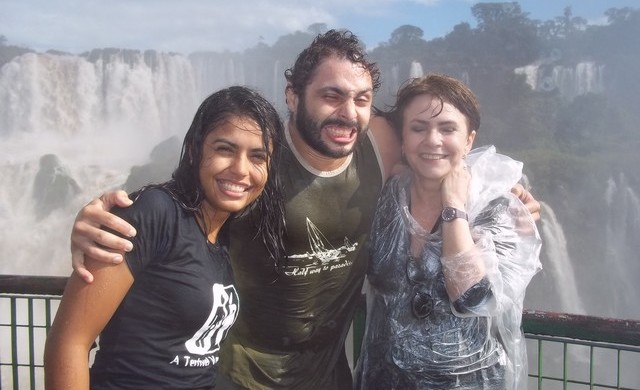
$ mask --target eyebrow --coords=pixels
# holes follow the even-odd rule
[[[350,94],[349,93],[343,89],[339,87],[333,86],[327,86],[319,89],[320,92],[333,92],[338,94],[342,96],[346,96]],[[368,93],[373,92],[373,88],[369,88],[362,90],[355,93],[355,96],[360,96]]]
[[[215,145],[219,143],[222,143],[229,146],[233,147],[234,149],[238,149],[239,145],[225,138],[216,138],[212,143],[212,145]],[[255,152],[267,152],[267,149],[261,143],[261,147],[249,149],[252,151]]]
[[[431,118],[431,120],[427,120],[418,118],[414,118],[409,121],[409,123],[411,123],[428,124],[433,122],[437,125],[439,126],[446,125],[452,125],[457,126],[456,122],[452,120],[443,120],[445,121],[432,120],[435,118]]]

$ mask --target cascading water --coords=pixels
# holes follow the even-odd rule
[[[527,291],[526,308],[593,315],[606,317],[640,319],[640,309],[637,304],[637,298],[640,294],[637,278],[640,273],[640,241],[640,199],[622,174],[616,178],[610,178],[601,195],[601,204],[593,205],[594,209],[603,209],[609,217],[600,227],[601,237],[597,244],[604,246],[603,255],[593,254],[592,258],[571,258],[567,245],[564,229],[552,208],[546,202],[541,202],[541,212],[540,231],[543,242],[543,271],[535,276]],[[639,383],[640,375],[637,370],[637,360],[624,359],[620,371],[616,371],[617,358],[601,359],[596,368],[590,366],[587,347],[574,347],[566,351],[571,357],[571,375],[577,378],[586,378],[596,372],[600,383],[616,383],[616,375],[620,374],[622,383]],[[562,353],[558,350],[546,351],[543,359],[546,373],[554,367],[562,367]],[[578,267],[590,267],[595,283],[579,284],[576,276]],[[533,343],[528,349],[529,362],[536,362],[537,353]],[[562,389],[562,383],[550,384],[544,388]]]
[[[590,93],[599,93],[603,92],[604,66],[591,62],[581,62],[572,67],[557,65],[534,64],[515,69],[515,74],[520,74],[525,76],[527,84],[529,84],[533,90],[540,91],[549,91],[558,90],[564,98],[571,99],[579,95]]]
[[[423,70],[421,63],[417,61],[412,61],[410,67],[410,75],[409,73],[410,78],[415,78],[422,77],[424,73]]]
[[[0,177],[3,183],[0,198],[0,255],[1,259],[0,274],[68,275],[70,271],[69,258],[69,234],[75,213],[85,202],[107,189],[123,186],[131,166],[147,163],[152,148],[162,140],[174,135],[181,137],[187,129],[200,97],[194,81],[192,66],[187,57],[156,53],[114,51],[91,52],[87,57],[40,54],[27,54],[16,58],[0,69],[0,156]]]
[[[540,302],[534,302],[539,309],[567,312],[577,314],[586,314],[583,302],[577,287],[573,265],[567,248],[567,244],[563,229],[551,207],[546,202],[541,202],[541,212],[540,233],[543,240],[543,263],[544,268],[541,274],[535,277],[543,278],[542,283],[547,286],[546,294],[548,299]]]
[[[594,228],[597,236],[593,241],[582,244],[590,246],[582,251],[589,254],[578,258],[572,257],[568,248],[565,230],[555,212],[548,203],[541,202],[541,212],[540,231],[543,242],[542,261],[544,270],[534,278],[527,292],[525,307],[545,310],[594,315],[606,317],[636,319],[640,318],[640,308],[637,304],[637,298],[640,294],[640,287],[637,283],[637,277],[640,273],[640,199],[623,174],[609,179],[607,185],[598,196],[593,197],[599,204],[589,205],[594,210],[602,210],[602,214],[609,216]],[[569,225],[573,229],[586,229],[573,225]],[[577,275],[581,275],[584,280],[579,280]]]
[[[609,217],[604,226],[605,230],[604,236],[605,256],[602,262],[606,277],[603,281],[606,285],[616,286],[615,290],[621,292],[617,294],[610,292],[608,303],[605,307],[606,315],[614,317],[624,313],[624,318],[640,318],[640,308],[637,303],[640,292],[638,284],[638,276],[640,276],[640,217],[640,200],[623,175],[608,180],[605,196],[605,202]]]

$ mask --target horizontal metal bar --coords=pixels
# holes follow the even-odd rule
[[[592,316],[563,313],[548,312],[525,310],[523,313],[523,328],[526,334],[542,334],[550,336],[565,337],[573,339],[588,340],[599,342],[640,346],[640,321],[632,320],[596,317]]]
[[[47,276],[6,275],[0,275],[0,293],[17,294],[53,295],[62,295],[67,281],[68,277]]]
[[[565,337],[533,334],[524,332],[527,339],[569,344],[574,345],[590,346],[600,348],[633,352],[640,353],[640,347],[631,345],[612,343],[601,342],[589,340],[584,340]]]

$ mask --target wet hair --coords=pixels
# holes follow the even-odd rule
[[[403,86],[399,90],[396,96],[396,102],[387,112],[375,109],[375,113],[388,119],[400,136],[402,135],[403,119],[404,111],[415,97],[427,94],[432,96],[440,101],[440,109],[435,115],[439,115],[443,108],[445,102],[451,104],[465,116],[470,131],[478,131],[480,124],[480,110],[477,98],[473,92],[462,81],[446,75],[436,74],[428,74],[428,75],[410,80]]]
[[[206,197],[199,176],[204,141],[208,134],[215,130],[224,122],[232,117],[248,118],[254,121],[262,131],[262,141],[268,156],[267,162],[268,179],[263,191],[253,203],[232,217],[243,216],[254,210],[260,215],[260,220],[256,220],[258,235],[274,260],[284,256],[283,238],[285,229],[284,210],[284,201],[280,176],[278,172],[281,167],[282,148],[284,147],[284,128],[276,110],[271,103],[254,90],[241,86],[233,86],[213,93],[202,102],[195,115],[192,123],[185,136],[178,166],[169,181],[156,186],[165,189],[181,207],[201,217],[201,206]]]
[[[347,30],[330,30],[325,33],[317,36],[308,47],[299,54],[293,66],[285,71],[285,77],[288,83],[287,88],[291,88],[298,96],[303,96],[305,87],[310,83],[315,71],[324,59],[334,56],[341,59],[346,59],[355,64],[360,65],[371,75],[374,93],[378,90],[380,85],[380,72],[376,64],[368,61],[366,53],[359,40],[353,33]]]

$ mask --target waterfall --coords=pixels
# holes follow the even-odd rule
[[[187,57],[151,52],[113,50],[93,51],[87,56],[66,56],[47,54],[28,54],[15,58],[0,69],[0,156],[0,179],[2,183],[0,198],[0,242],[1,274],[69,275],[70,271],[69,252],[69,233],[76,213],[83,204],[105,190],[122,186],[132,166],[147,163],[152,147],[172,136],[182,138],[197,107],[199,95],[195,82],[192,65]]]
[[[574,67],[570,67],[559,65],[546,65],[534,64],[515,69],[516,74],[524,75],[526,83],[533,89],[539,91],[551,91],[558,90],[563,97],[570,100],[577,96],[589,93],[600,93],[604,91],[604,66],[591,62],[580,62]]]
[[[421,63],[416,61],[412,61],[410,67],[410,78],[415,78],[422,77],[424,73],[423,70]]]
[[[620,174],[617,179],[612,178],[608,180],[605,196],[605,201],[608,211],[608,219],[605,224],[604,242],[605,256],[602,260],[605,269],[603,283],[614,286],[617,293],[610,292],[607,308],[607,315],[612,316],[624,316],[624,318],[640,318],[640,308],[637,303],[637,299],[640,294],[640,287],[638,287],[638,277],[640,273],[640,201],[636,193],[629,185],[624,175]]]
[[[548,306],[540,309],[580,314],[586,314],[583,302],[576,283],[574,270],[568,250],[564,231],[553,210],[548,204],[541,202],[541,234],[543,245],[543,267],[542,276],[545,280],[543,284],[549,289],[545,293],[546,298],[544,304]],[[543,305],[542,301],[536,304]]]
[[[235,79],[235,75],[236,71],[234,67],[234,61],[224,55],[216,53],[196,53],[190,55],[189,59],[192,65],[195,78],[195,82],[198,87],[199,94],[198,98],[201,99],[222,88],[228,86],[229,79]]]
[[[637,304],[637,298],[640,294],[640,287],[637,282],[640,269],[640,199],[624,175],[620,174],[616,177],[611,177],[599,197],[589,197],[592,201],[601,202],[584,206],[591,214],[597,210],[607,217],[597,219],[596,226],[579,226],[576,222],[563,227],[550,204],[541,201],[541,212],[540,231],[543,243],[542,259],[543,271],[535,276],[527,292],[526,308],[594,315],[606,317],[640,319],[640,308]],[[567,236],[568,232],[572,238],[581,237],[580,257],[571,256]],[[579,204],[575,203],[576,207],[582,208]],[[581,275],[580,281],[576,275]]]

